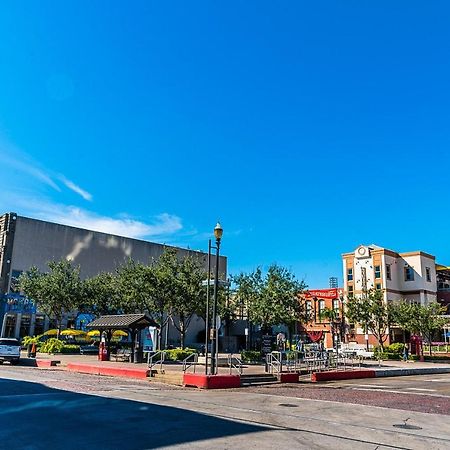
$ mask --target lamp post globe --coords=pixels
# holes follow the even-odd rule
[[[214,235],[216,239],[216,241],[220,241],[222,237],[223,233],[223,230],[221,226],[220,222],[217,222],[217,223],[214,229]]]

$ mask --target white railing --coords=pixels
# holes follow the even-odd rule
[[[242,367],[242,360],[236,356],[232,355],[234,354],[229,354],[228,357],[228,363],[230,375],[232,374],[233,369],[237,371],[239,375],[241,375],[243,370]]]
[[[193,372],[194,374],[196,370],[196,366],[198,362],[198,354],[196,353],[194,353],[190,355],[183,360],[183,372],[185,372],[192,367],[193,367]]]
[[[274,372],[278,374],[282,372],[282,356],[281,352],[275,351],[274,352],[268,353],[266,356],[266,361],[268,370],[272,375]]]
[[[156,366],[159,364],[160,368],[160,371],[163,372],[163,364],[165,360],[166,353],[163,351],[159,351],[151,355],[149,352],[148,357],[147,364],[148,362],[148,368],[151,370]]]

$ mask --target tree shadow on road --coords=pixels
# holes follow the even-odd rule
[[[54,389],[38,383],[0,379],[0,441],[4,449],[62,449],[66,450],[77,449],[142,449],[190,443],[204,440],[257,432],[268,431],[267,427],[240,423],[178,408],[128,400],[109,398]]]

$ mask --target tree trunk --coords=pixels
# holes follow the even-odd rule
[[[185,327],[185,320],[184,315],[180,314],[179,320],[180,322],[180,346],[183,350],[185,347],[185,336],[186,332]]]

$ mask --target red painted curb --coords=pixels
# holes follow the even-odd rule
[[[69,363],[67,366],[67,370],[72,371],[83,373],[93,374],[100,375],[113,376],[146,379],[149,375],[149,369],[118,367],[119,368],[109,367],[105,367],[93,365],[74,363]]]
[[[280,373],[278,376],[278,378],[279,382],[284,383],[298,383],[299,381],[299,374],[297,373]]]
[[[311,381],[315,382],[322,381],[343,380],[350,379],[369,378],[373,378],[377,375],[375,370],[354,370],[352,371],[340,371],[318,372],[312,373],[311,377]]]
[[[183,385],[206,389],[218,389],[235,388],[240,387],[240,375],[213,375],[191,374],[184,374],[183,379]]]
[[[61,362],[58,360],[42,360],[36,359],[35,362],[35,366],[40,367],[56,367]]]

